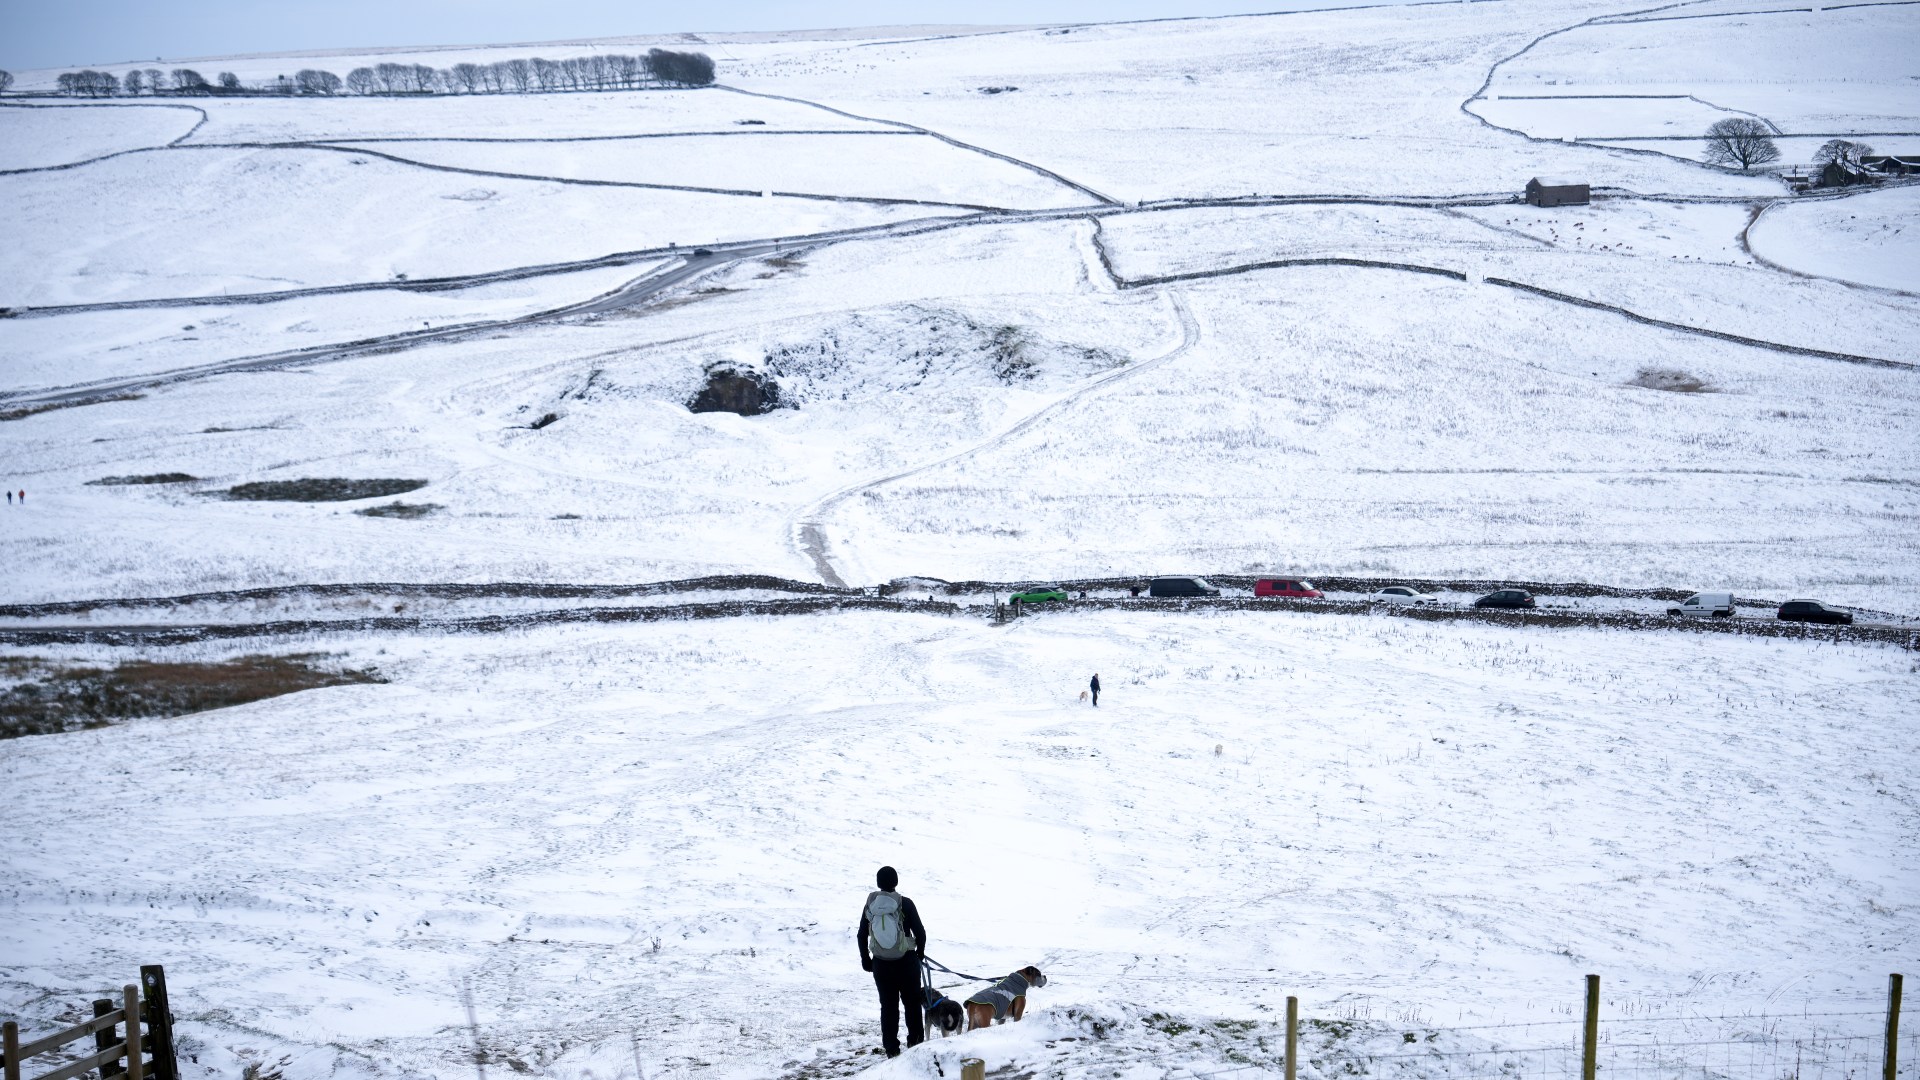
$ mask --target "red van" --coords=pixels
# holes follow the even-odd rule
[[[1323,594],[1308,581],[1300,579],[1288,579],[1276,578],[1256,580],[1254,591],[1256,597],[1315,599],[1322,598]]]

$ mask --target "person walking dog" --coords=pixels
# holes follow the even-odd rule
[[[913,901],[897,892],[898,874],[891,866],[881,866],[876,875],[877,890],[868,895],[856,935],[863,969],[873,974],[881,1004],[882,1044],[887,1058],[897,1057],[901,1052],[898,1029],[903,1006],[907,1023],[907,1047],[924,1041],[923,1006],[920,984],[921,965],[926,947],[926,932]]]
[[[1098,707],[1098,700],[1101,690],[1101,684],[1096,672],[1090,680],[1089,688],[1093,707]]]

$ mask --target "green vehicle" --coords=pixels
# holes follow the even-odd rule
[[[1058,587],[1037,587],[1014,593],[1011,598],[1011,603],[1022,604],[1028,604],[1061,601],[1067,601],[1069,597],[1066,591]]]

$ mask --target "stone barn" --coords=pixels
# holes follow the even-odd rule
[[[1590,201],[1590,188],[1588,184],[1564,179],[1535,177],[1528,182],[1525,189],[1525,201],[1534,206],[1549,207],[1569,205],[1587,205]]]

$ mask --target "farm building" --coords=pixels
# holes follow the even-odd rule
[[[1911,175],[1920,174],[1920,156],[1902,155],[1869,155],[1861,158],[1861,164],[1866,170],[1885,175]]]
[[[1525,200],[1532,205],[1546,207],[1569,205],[1584,205],[1590,203],[1590,186],[1586,183],[1563,179],[1535,177],[1528,182],[1525,189]]]

